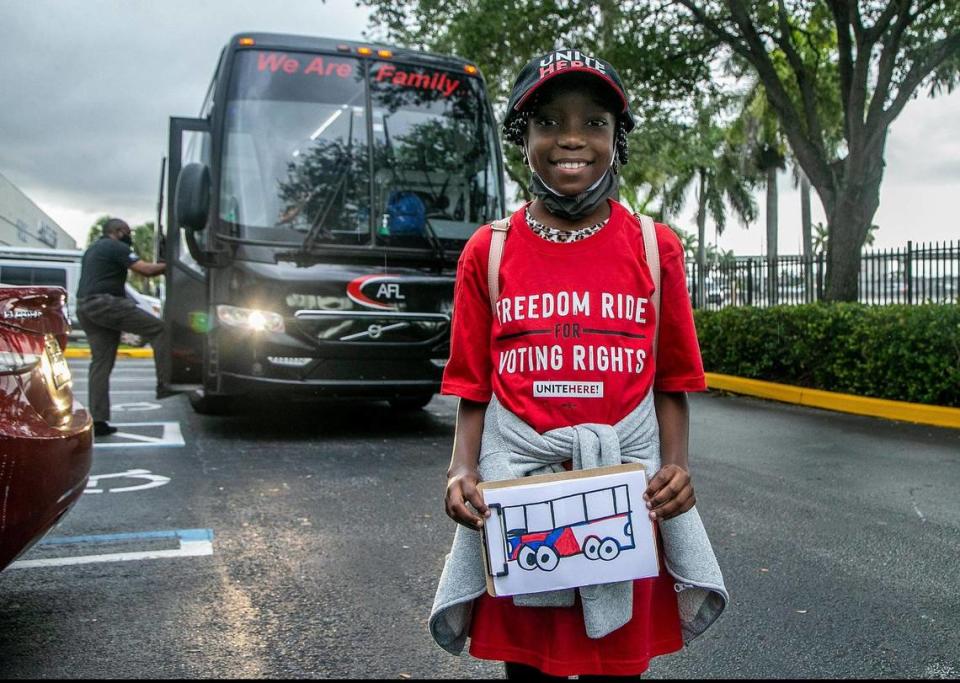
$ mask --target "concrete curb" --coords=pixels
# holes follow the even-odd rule
[[[960,429],[960,409],[864,397],[853,395],[812,389],[708,372],[706,376],[708,388],[783,402],[835,411],[949,428]],[[143,359],[154,357],[151,348],[119,348],[117,356]],[[64,356],[73,359],[90,358],[89,348],[67,348]]]
[[[948,428],[960,429],[960,409],[954,408],[872,398],[793,386],[714,373],[706,373],[708,388],[817,408]]]
[[[149,348],[119,348],[117,354],[118,357],[135,358],[141,359],[148,358],[153,358],[153,350]],[[89,348],[80,347],[76,348],[68,347],[64,352],[65,357],[71,359],[85,359],[90,358],[90,353]]]

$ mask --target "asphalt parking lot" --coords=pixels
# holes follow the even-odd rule
[[[0,576],[0,673],[11,678],[94,677],[318,677],[501,677],[499,664],[449,656],[433,644],[424,626],[453,527],[442,511],[441,498],[454,421],[454,401],[437,396],[424,412],[397,414],[385,404],[247,405],[240,415],[217,418],[194,415],[183,396],[154,402],[151,360],[119,360],[112,379],[113,421],[122,431],[97,443],[88,492],[48,538]],[[960,433],[714,394],[692,398],[692,461],[699,506],[724,572],[733,602],[717,625],[691,647],[653,663],[650,677],[955,677],[960,675],[960,597],[960,507]],[[86,401],[85,361],[71,361],[78,396]]]

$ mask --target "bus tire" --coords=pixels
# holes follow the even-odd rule
[[[517,560],[520,568],[529,571],[535,569],[537,566],[537,554],[529,545],[524,545],[518,550]]]
[[[590,560],[599,560],[599,551],[601,544],[600,539],[594,535],[590,535],[584,541],[583,546],[583,553],[586,558]]]
[[[536,564],[541,570],[549,572],[555,570],[559,563],[559,555],[555,549],[547,545],[543,545],[536,551]]]
[[[424,408],[433,398],[433,393],[416,396],[412,396],[398,397],[389,399],[389,404],[394,410],[401,411],[415,411]]]
[[[233,402],[232,397],[211,395],[207,395],[201,390],[197,390],[189,393],[188,397],[191,406],[196,413],[203,415],[208,415],[219,416],[232,414],[233,406]]]
[[[620,545],[615,539],[608,537],[599,545],[599,556],[601,560],[609,561],[614,559],[620,554]]]

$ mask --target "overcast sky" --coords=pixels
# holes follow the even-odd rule
[[[165,153],[169,115],[196,116],[221,49],[232,34],[247,31],[289,32],[360,40],[367,25],[367,10],[355,8],[353,0],[288,0],[273,3],[236,0],[147,2],[143,0],[0,0],[0,170],[83,245],[89,225],[102,213],[118,215],[134,224],[155,218],[160,162]],[[933,100],[922,98],[911,102],[893,127],[887,150],[887,167],[878,215],[878,246],[897,246],[907,241],[960,239],[960,226],[952,202],[960,189],[960,92]],[[781,177],[780,252],[795,253],[799,250],[799,199],[786,174]],[[760,253],[765,237],[762,223],[745,230],[731,221],[719,244],[744,255]],[[682,211],[677,222],[688,231],[694,225],[692,205]],[[824,219],[818,201],[814,200],[814,221]]]

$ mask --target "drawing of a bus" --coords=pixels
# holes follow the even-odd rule
[[[498,517],[504,542],[503,557],[507,562],[516,562],[520,568],[529,571],[537,569],[548,572],[556,569],[561,558],[584,555],[587,559],[609,561],[619,557],[620,551],[635,548],[628,488],[625,484],[527,504],[508,506],[490,506],[494,517]],[[495,575],[502,576],[508,573],[506,562]]]

